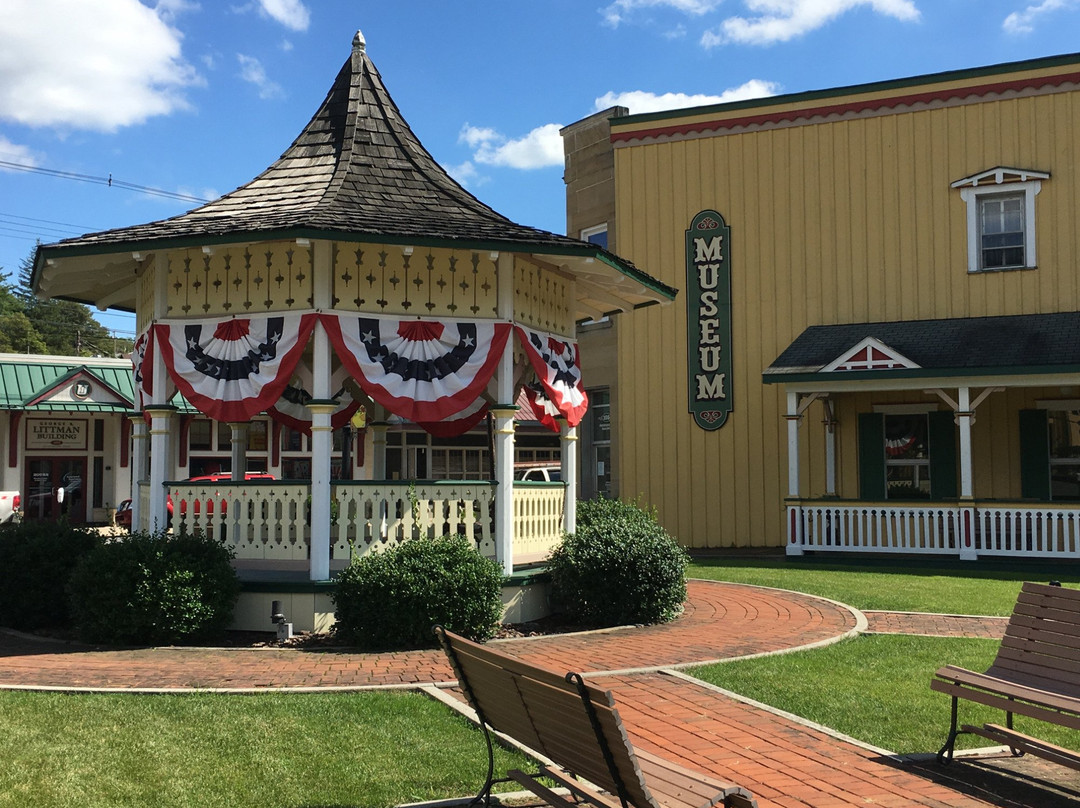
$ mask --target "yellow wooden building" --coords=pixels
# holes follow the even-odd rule
[[[617,316],[617,386],[612,415],[621,495],[655,504],[664,525],[689,548],[769,548],[941,553],[970,558],[992,555],[1080,558],[1080,181],[1080,58],[1080,54],[648,115],[594,116],[564,130],[568,156],[599,127],[611,159],[609,210],[597,202],[597,158],[567,164],[568,218],[572,235],[610,224],[609,247],[680,290],[678,303]]]

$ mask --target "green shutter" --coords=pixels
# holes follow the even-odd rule
[[[953,411],[930,411],[928,415],[929,460],[931,487],[931,498],[937,500],[958,498],[957,474],[956,430]]]
[[[886,491],[884,418],[880,413],[861,413],[858,417],[858,445],[860,492],[860,499],[880,501],[885,499]]]
[[[1046,410],[1020,410],[1019,417],[1021,494],[1025,498],[1043,500],[1050,500],[1050,467],[1048,421]]]

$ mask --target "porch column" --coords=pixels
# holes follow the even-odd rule
[[[513,403],[516,398],[514,386],[514,337],[510,336],[499,362],[496,379],[496,404],[490,410],[494,419],[494,466],[496,483],[495,498],[495,534],[496,558],[506,575],[513,574],[514,513],[513,490],[513,467],[515,452],[514,430],[515,426],[514,417],[517,408]],[[504,252],[491,255],[496,264],[498,285],[497,298],[497,317],[512,323],[514,315],[514,255]]]
[[[142,530],[144,514],[141,501],[141,489],[140,482],[146,479],[147,471],[148,452],[147,439],[147,426],[142,411],[129,417],[132,424],[131,484],[132,494],[132,530]]]
[[[372,479],[379,480],[385,480],[387,476],[386,451],[387,443],[387,432],[390,425],[385,421],[376,421],[368,425],[372,431],[373,456],[372,467]]]
[[[171,421],[176,411],[176,407],[165,404],[154,404],[144,408],[151,418],[150,433],[150,456],[149,460],[150,472],[150,503],[148,528],[150,532],[164,531],[168,525],[167,494],[165,484],[171,475],[172,461]]]
[[[825,414],[824,426],[826,430],[825,439],[825,456],[826,464],[825,495],[829,497],[835,497],[837,489],[836,482],[836,421],[833,400],[825,397],[822,401]]]
[[[787,412],[784,416],[787,422],[788,446],[788,497],[797,499],[800,495],[799,452],[799,436],[798,431],[800,418],[799,407],[799,397],[797,393],[787,393]]]
[[[249,426],[248,422],[230,422],[231,436],[231,481],[244,481],[245,477]]]
[[[570,427],[564,419],[560,419],[561,447],[561,477],[565,485],[564,520],[564,532],[573,534],[576,530],[576,500],[578,491],[577,466],[578,431],[576,427]]]
[[[311,438],[312,452],[310,497],[311,502],[309,578],[313,580],[328,580],[330,576],[331,528],[331,501],[332,497],[331,478],[332,435],[331,416],[337,405],[331,398],[331,347],[328,335],[320,323],[315,325],[313,348],[313,398],[307,405],[312,414]]]
[[[514,431],[516,406],[501,404],[491,408],[495,423],[494,446],[494,463],[496,484],[495,497],[495,532],[496,560],[502,567],[504,574],[509,575],[513,573],[513,548],[514,526],[513,488]]]

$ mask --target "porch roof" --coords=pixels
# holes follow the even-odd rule
[[[591,243],[515,223],[480,201],[456,182],[428,152],[404,120],[368,55],[361,33],[353,41],[353,49],[315,115],[280,158],[252,181],[210,203],[168,219],[90,234],[38,247],[31,284],[41,293],[99,305],[134,308],[134,285],[129,282],[145,253],[163,249],[210,246],[229,243],[304,238],[530,253],[605,287],[606,297],[582,316],[592,316],[598,310],[622,310],[675,298],[676,291],[624,260]],[[87,281],[88,271],[107,266],[109,281]]]
[[[879,380],[908,380],[916,387],[927,380],[957,377],[970,378],[1033,377],[1060,374],[1080,374],[1080,312],[808,326],[763,373],[763,383],[835,382],[839,383]],[[870,339],[898,360],[892,369],[847,369],[837,366],[839,360]]]

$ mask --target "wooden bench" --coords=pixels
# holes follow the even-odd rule
[[[952,722],[949,735],[937,758],[943,763],[951,762],[956,738],[961,733],[973,733],[1010,747],[1015,755],[1030,753],[1080,770],[1080,752],[1060,747],[1019,732],[1013,728],[1013,715],[1021,715],[1075,729],[1080,729],[1080,591],[1049,585],[1025,583],[1007,625],[1006,632],[993,664],[982,674],[951,665],[940,668],[931,682],[931,689],[952,696]],[[1006,713],[1006,725],[992,724],[957,726],[958,699],[963,699],[1001,709]]]
[[[600,808],[705,808],[716,805],[751,808],[757,803],[746,790],[633,748],[622,725],[611,693],[590,685],[577,673],[560,674],[527,664],[437,627],[436,632],[455,672],[458,683],[478,717],[488,745],[489,768],[487,780],[474,801],[490,803],[494,764],[491,730],[506,735],[548,760],[535,775],[512,769],[504,782],[515,781],[556,808],[575,808],[582,800]],[[568,799],[540,781],[543,777],[568,790],[574,799]]]

